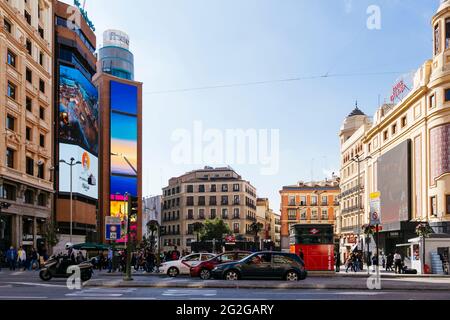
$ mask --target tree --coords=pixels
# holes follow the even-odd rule
[[[206,220],[203,232],[201,236],[201,240],[203,241],[216,239],[217,240],[222,240],[224,234],[231,234],[231,231],[229,227],[223,220],[217,218],[213,220]]]
[[[262,223],[257,222],[253,222],[250,226],[250,228],[249,228],[252,233],[254,233],[254,242],[257,243],[258,243],[258,234],[263,230],[264,226]]]
[[[53,222],[50,222],[49,220],[45,226],[45,230],[44,232],[48,251],[51,252],[52,248],[56,246],[59,242],[59,240],[57,236],[57,231],[56,227]]]
[[[199,222],[195,222],[193,226],[193,230],[196,235],[197,239],[197,242],[201,241],[200,240],[200,235],[203,231],[205,227],[203,223]]]

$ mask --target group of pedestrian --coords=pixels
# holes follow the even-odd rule
[[[17,251],[14,246],[11,246],[4,255],[0,250],[0,270],[3,263],[4,263],[8,266],[10,271],[21,270],[23,271],[28,270],[39,270],[41,266],[40,260],[40,256],[36,249],[32,248],[28,255],[23,247],[19,247]]]
[[[355,273],[363,270],[363,263],[362,254],[360,253],[352,253],[348,258],[346,262],[346,272],[347,274],[349,269]]]

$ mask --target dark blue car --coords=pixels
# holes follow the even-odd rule
[[[280,279],[290,281],[304,280],[307,276],[304,263],[300,257],[294,254],[279,252],[268,252],[257,252],[239,261],[223,264],[218,266],[212,270],[212,277],[216,279],[234,280],[247,279]]]

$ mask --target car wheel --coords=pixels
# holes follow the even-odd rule
[[[42,270],[39,274],[40,278],[44,281],[50,281],[52,277],[51,273],[47,270]]]
[[[209,280],[211,277],[211,272],[207,269],[202,269],[200,273],[200,278],[203,280]]]
[[[225,280],[234,281],[239,280],[239,276],[238,272],[234,270],[230,270],[225,273]]]
[[[176,267],[172,267],[170,268],[169,268],[167,272],[168,276],[173,277],[177,277],[179,275],[179,271]]]
[[[290,270],[292,271],[288,271],[285,277],[286,280],[289,281],[298,281],[299,279],[298,273],[296,271]]]

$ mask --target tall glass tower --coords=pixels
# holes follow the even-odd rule
[[[129,50],[129,36],[124,32],[117,30],[106,30],[103,35],[103,47],[99,49],[99,67],[103,73],[107,73],[116,77],[128,80],[134,80],[134,56]]]

